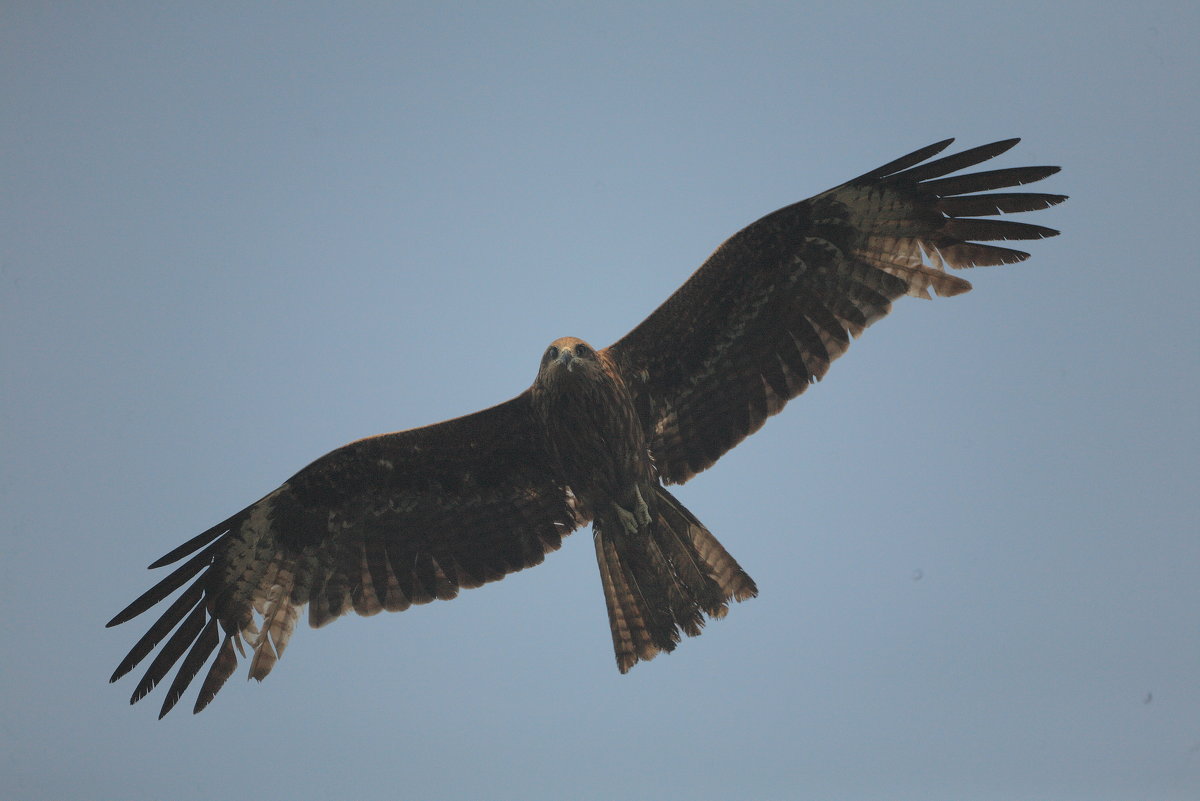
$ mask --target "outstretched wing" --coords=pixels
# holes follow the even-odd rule
[[[625,375],[661,477],[667,483],[681,483],[709,466],[827,372],[830,365],[866,327],[889,312],[892,301],[903,295],[954,295],[970,290],[970,284],[943,269],[1012,263],[1028,258],[1025,252],[978,242],[1037,239],[1057,235],[1057,231],[1028,223],[976,217],[1043,209],[1065,200],[1063,195],[993,191],[1042,179],[1058,171],[1057,167],[1010,168],[943,177],[1004,153],[1019,141],[1012,138],[921,164],[953,142],[949,139],[916,151],[813,198],[785,207],[755,222],[724,242],[688,281],[643,322],[607,350]]]
[[[141,699],[180,662],[159,716],[169,711],[218,646],[219,650],[199,693],[194,712],[206,706],[236,667],[243,640],[253,651],[249,675],[263,679],[284,649],[302,608],[308,604],[310,625],[320,626],[351,610],[365,616],[456,596],[460,588],[472,588],[541,562],[582,520],[575,511],[571,494],[551,473],[527,393],[481,412],[431,426],[364,439],[335,450],[300,471],[276,491],[164,556],[152,568],[191,557],[110,621],[110,627],[141,614],[184,585],[188,585],[114,671],[112,682],[131,670],[170,634],[132,695],[131,703]]]

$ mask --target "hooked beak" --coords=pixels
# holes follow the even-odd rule
[[[557,359],[558,363],[566,368],[568,372],[572,371],[575,358],[574,353],[568,349],[562,350]]]

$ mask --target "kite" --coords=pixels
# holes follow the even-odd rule
[[[994,216],[1045,209],[1066,199],[1064,195],[996,191],[1037,181],[1058,172],[1058,167],[1035,166],[950,175],[1003,154],[1019,141],[1012,138],[930,161],[954,140],[922,148],[821,194],[775,211],[733,235],[662,305],[624,337],[601,351],[574,337],[555,339],[543,354],[533,385],[509,401],[453,420],[355,441],[314,461],[266,496],[171,551],[149,567],[183,563],[113,618],[108,627],[127,622],[183,589],[119,664],[111,680],[123,677],[162,643],[130,701],[142,699],[178,664],[159,714],[165,716],[212,657],[193,710],[207,707],[249,648],[249,676],[262,680],[283,653],[305,606],[313,628],[353,611],[364,616],[444,599],[540,563],[570,532],[590,522],[618,667],[621,672],[700,633],[706,620],[724,617],[730,603],[756,596],[756,584],[707,528],[666,489],[705,470],[828,371],[831,363],[901,296],[961,295],[971,284],[945,270],[1020,262],[1029,254],[987,242],[1049,238],[1056,230]]]

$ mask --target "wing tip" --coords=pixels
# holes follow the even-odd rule
[[[141,608],[141,598],[138,599],[128,605],[105,624],[105,628],[111,628],[129,621],[143,613],[145,609]]]

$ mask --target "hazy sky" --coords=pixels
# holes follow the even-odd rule
[[[1200,202],[1200,8],[1194,3],[967,3],[821,4],[428,4],[4,3],[0,11],[0,608],[0,795],[7,799],[675,799],[1194,799],[1200,797],[1200,329],[1196,218]],[[102,625],[155,578],[144,565],[272,489],[304,464],[348,440],[464,414],[510,397],[530,384],[545,344],[563,334],[606,345],[643,319],[728,235],[760,216],[948,135],[965,147],[1016,135],[1026,140],[997,165],[1062,164],[1064,172],[1038,187],[1073,199],[1027,219],[1064,230],[1021,265],[973,271],[974,292],[951,300],[903,301],[787,412],[677,493],[755,578],[762,592],[668,656],[618,675],[589,533],[579,532],[541,566],[443,603],[298,633],[265,684],[233,680],[205,713],[155,719],[163,690],[130,709],[134,677],[110,687],[106,678],[147,624]]]

